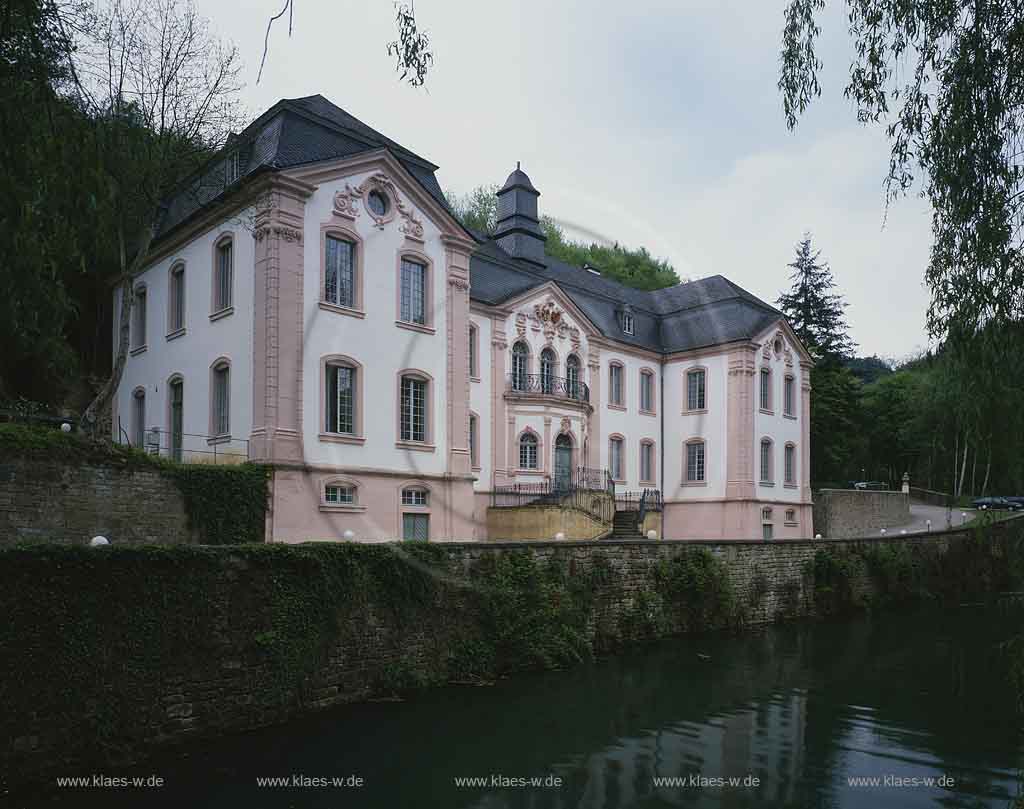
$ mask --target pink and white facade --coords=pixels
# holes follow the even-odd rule
[[[247,440],[247,456],[274,465],[267,540],[291,542],[350,537],[363,541],[487,539],[485,519],[493,487],[548,480],[578,466],[611,471],[620,490],[660,489],[664,496],[663,537],[716,539],[812,536],[809,478],[809,357],[779,313],[718,276],[658,294],[622,290],[590,269],[568,267],[545,257],[536,222],[536,191],[518,168],[499,195],[499,226],[494,240],[469,233],[452,217],[433,178],[434,167],[316,96],[279,103],[243,132],[224,166],[223,191],[200,203],[178,206],[155,242],[152,260],[138,278],[131,353],[116,397],[114,419],[132,442],[157,429],[188,459],[190,443],[181,436],[200,436],[205,450]]]

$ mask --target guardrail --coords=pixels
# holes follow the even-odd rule
[[[522,374],[512,373],[507,375],[506,392],[513,394],[534,394],[547,395],[568,400],[589,403],[590,399],[589,388],[586,384],[577,380],[543,374]]]
[[[175,435],[169,431],[155,428],[145,430],[141,447],[136,441],[132,441],[123,427],[119,424],[120,442],[132,446],[137,446],[149,454],[156,455],[185,463],[240,463],[249,459],[250,448],[248,439],[238,439],[227,436],[212,436],[204,434],[182,433]]]

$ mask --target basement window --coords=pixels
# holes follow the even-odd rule
[[[332,505],[351,505],[355,504],[355,488],[351,486],[329,485],[325,487],[325,503]]]

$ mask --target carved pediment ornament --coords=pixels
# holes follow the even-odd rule
[[[359,215],[359,210],[355,203],[360,198],[360,194],[357,189],[353,189],[347,182],[342,189],[335,193],[333,201],[333,207],[334,213],[355,220]]]
[[[538,324],[548,338],[553,337],[559,328],[560,323],[564,329],[563,313],[551,298],[542,303],[535,304],[534,309],[534,316]]]
[[[560,431],[567,434],[571,432],[571,420],[567,417],[562,417],[560,424]]]
[[[515,321],[516,329],[519,337],[522,338],[526,336],[526,329],[527,319],[526,315],[522,313],[517,313]]]

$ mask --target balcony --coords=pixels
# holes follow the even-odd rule
[[[585,406],[589,404],[589,389],[587,385],[575,379],[570,379],[544,374],[518,374],[514,373],[508,375],[506,385],[506,398],[517,397],[531,398],[535,397],[552,398]]]

